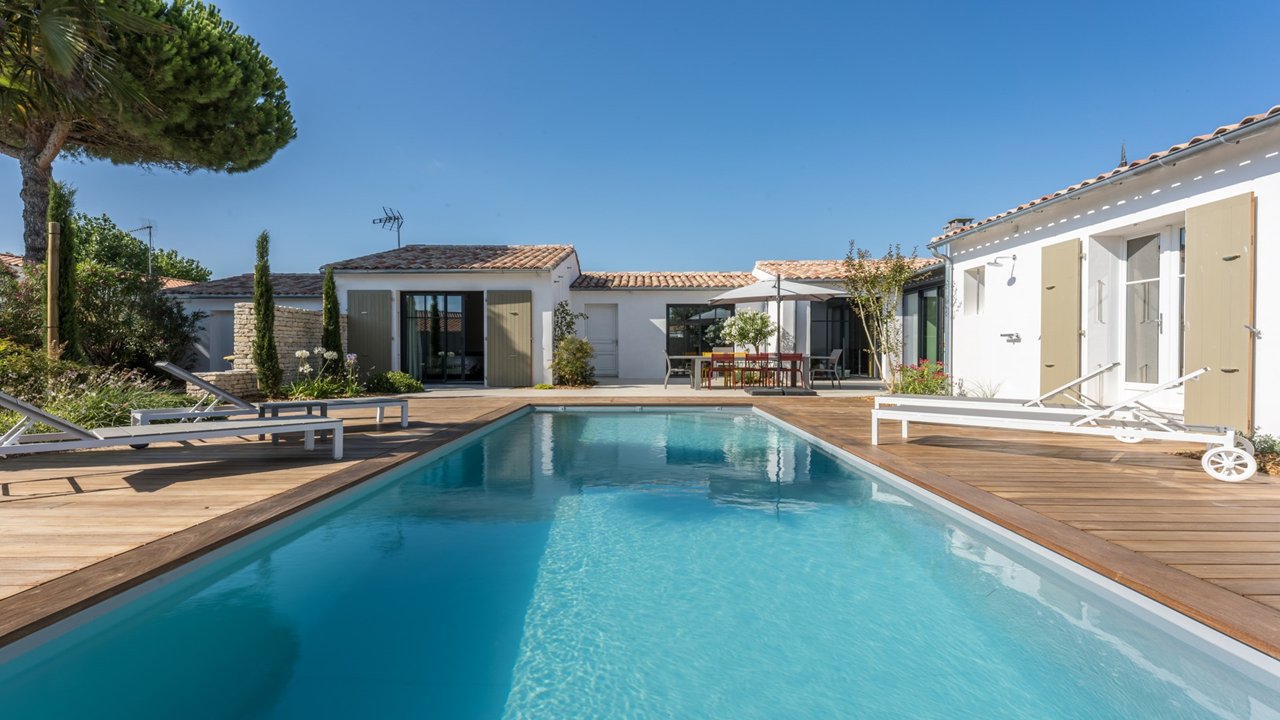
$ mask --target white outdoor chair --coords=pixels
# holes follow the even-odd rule
[[[343,425],[340,419],[309,415],[289,418],[258,418],[196,424],[135,425],[86,429],[0,391],[0,407],[18,414],[19,421],[0,436],[0,457],[15,455],[128,445],[140,449],[152,443],[167,442],[185,442],[210,438],[299,432],[303,434],[305,450],[313,450],[316,432],[333,432],[333,459],[340,460],[343,454]],[[28,432],[39,423],[58,431],[51,433],[34,433]]]
[[[821,376],[827,379],[831,382],[833,387],[840,387],[841,385],[839,362],[844,349],[836,349],[831,352],[828,358],[820,361],[824,364],[810,369],[810,385]]]

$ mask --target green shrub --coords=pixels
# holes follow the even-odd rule
[[[559,384],[571,386],[593,386],[597,384],[594,367],[591,361],[595,354],[592,345],[584,339],[576,337],[567,337],[562,340],[556,350],[551,368]]]
[[[164,293],[158,278],[126,272],[91,262],[78,264],[75,276],[75,306],[78,343],[81,359],[92,364],[148,368],[158,359],[181,363],[190,354],[203,313],[188,314],[177,300]],[[0,336],[33,348],[42,347],[44,343],[45,270],[41,267],[27,267],[20,279],[9,273],[0,272]]]
[[[555,386],[551,384],[545,383],[534,384],[533,389],[538,390],[552,390]]]
[[[368,391],[376,393],[387,393],[398,394],[423,392],[424,388],[423,384],[406,373],[398,371],[387,371],[371,375],[366,384]]]
[[[1258,454],[1280,454],[1280,439],[1273,435],[1256,432],[1250,438]]]
[[[950,378],[945,372],[941,363],[929,360],[922,360],[919,364],[900,367],[895,392],[907,394],[934,395],[947,395],[950,387]]]

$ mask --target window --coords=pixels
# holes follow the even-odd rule
[[[1125,378],[1127,382],[1153,384],[1159,382],[1160,341],[1163,317],[1160,308],[1161,287],[1159,234],[1128,240],[1126,249],[1125,294]]]
[[[976,315],[982,313],[985,305],[985,265],[964,271],[964,311],[966,315]]]
[[[666,315],[667,341],[667,355],[698,355],[704,352],[709,352],[715,347],[723,344],[720,334],[723,324],[733,313],[733,308],[725,306],[713,306],[702,304],[675,304],[667,306]]]

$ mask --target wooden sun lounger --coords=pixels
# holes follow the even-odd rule
[[[0,391],[0,406],[21,416],[20,420],[0,437],[0,457],[13,455],[118,446],[144,447],[150,443],[187,441],[259,434],[303,433],[305,449],[313,450],[316,432],[333,432],[333,459],[340,460],[343,454],[343,428],[341,419],[309,415],[285,418],[262,418],[195,424],[137,425],[86,429]],[[53,433],[28,433],[36,424],[46,425],[58,431]]]
[[[408,427],[408,402],[405,398],[384,397],[273,401],[253,404],[169,362],[157,362],[156,367],[185,382],[200,388],[203,394],[192,408],[136,409],[130,412],[133,425],[146,425],[159,420],[199,421],[214,418],[223,418],[255,414],[260,418],[279,416],[282,412],[299,411],[310,415],[313,411],[326,418],[330,409],[359,408],[375,408],[376,423],[383,424],[387,407],[395,407],[399,410],[401,427]]]

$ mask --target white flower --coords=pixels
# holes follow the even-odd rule
[[[295,357],[301,360],[304,360],[311,356],[307,350],[303,349],[304,350],[299,350],[295,352]]]
[[[325,350],[322,346],[318,346],[314,348],[314,354],[318,356],[322,356],[325,352]]]
[[[299,371],[303,374],[309,375],[312,371],[312,367],[308,364],[304,362],[299,367]]]
[[[356,362],[358,356],[354,353],[348,353],[343,357],[347,363],[352,363]]]
[[[339,355],[336,351],[326,351],[324,354],[324,358],[327,360],[334,360],[338,359]]]

